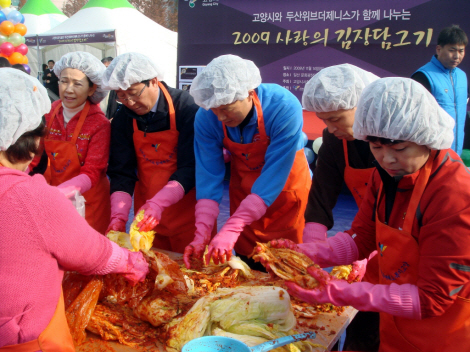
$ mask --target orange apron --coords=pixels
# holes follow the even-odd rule
[[[176,128],[175,111],[171,97],[163,84],[157,82],[164,95],[169,108],[170,122],[170,129],[165,131],[149,133],[140,132],[134,119],[133,124],[134,129],[133,138],[137,161],[138,176],[139,180],[136,184],[134,195],[134,210],[136,215],[140,207],[157,193],[167,184],[170,177],[177,169],[177,146],[179,133]],[[158,248],[183,253],[186,246],[194,239],[195,228],[195,215],[196,193],[193,188],[178,202],[164,209],[160,222],[155,228],[156,234],[153,245]]]
[[[308,164],[303,149],[297,151],[291,171],[283,189],[274,202],[269,206],[265,215],[260,219],[245,227],[235,246],[235,251],[239,254],[247,256],[252,252],[256,241],[265,243],[273,239],[283,238],[292,240],[296,243],[301,243],[305,223],[304,214],[306,208],[311,181]],[[225,124],[223,145],[231,154],[231,175],[229,188],[230,206],[230,214],[233,215],[243,199],[250,194],[253,184],[260,175],[265,162],[264,158],[269,144],[269,140],[266,134],[262,108],[258,97],[255,92],[253,99],[258,117],[259,140],[246,144],[235,143],[228,138]]]
[[[349,164],[347,141],[343,139],[343,148],[345,160],[344,180],[348,188],[351,192],[359,209],[366,192],[368,183],[375,167],[363,169],[358,169],[352,168]],[[367,262],[366,272],[362,281],[364,281],[375,284],[379,284],[378,260],[376,255]]]
[[[59,351],[64,352],[74,352],[75,350],[72,337],[70,333],[65,314],[65,310],[63,293],[62,291],[54,314],[50,322],[44,331],[39,335],[38,339],[21,344],[6,346],[0,348],[0,352],[31,352],[40,350],[44,352],[55,352]]]
[[[49,165],[45,175],[50,175],[49,183],[53,186],[57,186],[80,174],[81,164],[77,152],[76,142],[82,127],[87,117],[90,105],[88,99],[82,111],[78,122],[70,141],[61,141],[45,138],[44,143],[50,164]],[[82,194],[86,201],[85,206],[85,217],[89,225],[99,232],[104,234],[110,222],[110,188],[109,181],[104,173],[100,177],[98,183],[89,190]],[[55,109],[46,129],[49,131],[62,103],[59,103]]]
[[[458,296],[453,305],[442,316],[419,320],[403,318],[380,312],[380,351],[384,352],[389,351],[412,352],[421,351],[425,352],[436,351],[468,351],[470,347],[469,343],[470,337],[470,300]],[[417,241],[411,234],[414,218],[422,195],[428,182],[436,152],[433,150],[426,164],[421,170],[412,194],[404,220],[403,231],[388,226],[380,221],[378,212],[376,209],[376,236],[380,273],[380,284],[386,284],[394,283],[399,284],[411,283],[416,285],[418,279],[419,249]],[[382,197],[382,184],[379,189],[377,210]],[[387,246],[381,253],[380,245]]]

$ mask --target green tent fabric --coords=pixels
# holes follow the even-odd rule
[[[28,0],[24,6],[19,10],[23,14],[28,14],[40,16],[46,14],[55,14],[64,15],[52,2],[51,0]]]
[[[99,7],[111,9],[122,8],[135,8],[126,0],[89,0],[82,8],[82,9],[95,7]]]

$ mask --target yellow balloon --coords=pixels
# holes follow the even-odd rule
[[[11,5],[11,0],[0,0],[0,7],[4,8],[12,6]]]
[[[23,60],[22,64],[28,64],[29,62],[29,60],[27,56],[25,55],[23,56]]]

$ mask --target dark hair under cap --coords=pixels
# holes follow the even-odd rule
[[[0,57],[0,68],[3,67],[11,67],[11,65],[7,58],[3,57]]]
[[[31,154],[37,155],[40,151],[41,147],[36,144],[36,139],[44,137],[46,130],[44,122],[41,122],[39,126],[33,130],[26,132],[18,138],[16,142],[8,148],[5,152],[6,157],[10,163],[14,164],[31,160]]]
[[[396,140],[385,138],[373,136],[367,136],[366,139],[366,141],[374,143],[379,143],[382,145],[392,145],[402,143],[406,141],[401,140]]]
[[[452,25],[452,26],[444,28],[439,34],[438,38],[437,45],[442,46],[449,44],[455,44],[467,46],[468,42],[468,38],[465,32],[457,25]]]

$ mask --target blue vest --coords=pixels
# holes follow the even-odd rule
[[[456,124],[454,127],[454,140],[451,148],[460,155],[462,151],[464,139],[464,131],[467,109],[467,76],[461,69],[457,68],[450,70],[444,67],[434,55],[430,62],[420,68],[415,72],[421,72],[425,74],[429,81],[431,88],[431,92],[441,107],[454,118]]]

